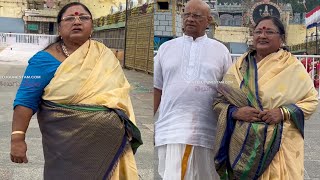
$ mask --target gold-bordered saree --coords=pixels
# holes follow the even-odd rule
[[[303,138],[304,132],[304,120],[308,118],[316,109],[318,102],[317,92],[314,87],[311,79],[301,63],[290,53],[282,49],[269,55],[257,63],[254,57],[255,51],[251,51],[245,54],[236,61],[224,76],[223,83],[218,85],[219,96],[214,102],[213,107],[218,116],[217,131],[215,149],[214,148],[216,170],[222,179],[266,179],[285,180],[302,180],[304,176],[304,142]],[[243,107],[250,106],[260,110],[267,110],[280,107],[286,108],[290,113],[292,119],[272,125],[262,122],[251,123],[247,122],[234,120],[231,113],[238,107]]]
[[[129,95],[130,85],[125,77],[119,62],[115,57],[112,51],[99,42],[93,40],[89,40],[61,63],[50,83],[45,87],[38,113],[38,120],[42,136],[45,161],[44,174],[44,180],[56,179],[99,180],[105,179],[120,180],[138,180],[138,175],[133,153],[142,143],[139,129],[135,126],[135,119],[131,102]]]

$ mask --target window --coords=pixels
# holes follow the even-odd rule
[[[161,10],[169,10],[169,2],[167,1],[165,2],[157,2],[158,6],[158,9]]]

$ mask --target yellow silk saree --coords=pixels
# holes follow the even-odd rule
[[[97,41],[88,40],[65,60],[58,68],[53,78],[44,90],[43,99],[39,109],[38,116],[39,125],[43,136],[43,141],[45,160],[44,176],[46,180],[52,177],[66,179],[96,179],[133,180],[138,179],[138,175],[133,153],[142,143],[140,133],[138,129],[135,125],[135,119],[131,101],[129,96],[130,86],[126,78],[118,61],[115,57],[112,51]]]
[[[304,175],[304,167],[303,163],[304,157],[304,145],[303,141],[304,123],[316,109],[318,102],[317,92],[314,87],[312,81],[301,63],[289,52],[280,49],[279,51],[269,55],[256,64],[254,57],[255,52],[249,52],[243,55],[227,72],[222,83],[218,85],[219,96],[213,104],[213,108],[218,115],[218,120],[215,150],[215,162],[217,171],[222,179],[282,179],[286,180],[297,179],[303,179]],[[290,113],[291,119],[272,125],[262,122],[251,123],[232,119],[231,114],[234,107],[250,106],[260,110],[268,110],[280,107],[286,108]]]

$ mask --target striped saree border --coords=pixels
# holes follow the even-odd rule
[[[294,104],[290,104],[288,105],[282,106],[282,107],[287,109],[290,113],[290,115],[291,119],[301,134],[304,139],[304,114],[302,110],[297,106]]]
[[[103,180],[107,180],[111,179],[111,178],[113,174],[113,172],[116,167],[115,165],[117,164],[121,156],[125,153],[126,149],[127,139],[126,135],[124,135],[123,138],[121,145],[114,158],[111,163],[114,166],[109,166],[109,167],[106,172],[103,178]]]

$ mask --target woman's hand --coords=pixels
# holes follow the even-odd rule
[[[24,135],[16,134],[17,135],[12,135],[11,144],[11,150],[10,154],[11,158],[11,161],[17,163],[27,163],[28,161],[26,154],[27,149],[27,145],[25,141]]]
[[[246,107],[237,108],[239,109],[235,111],[232,116],[234,119],[248,122],[254,122],[262,120],[260,119],[259,118],[259,114],[261,111],[249,106],[244,106]]]
[[[275,124],[280,123],[283,118],[280,108],[274,108],[276,109],[266,110],[262,111],[259,115],[259,118],[266,122],[266,123],[271,124]]]
[[[18,105],[14,108],[12,127],[12,131],[19,131],[24,133],[22,134],[20,133],[11,135],[11,151],[10,153],[11,161],[17,163],[27,163],[28,161],[27,157],[26,156],[27,146],[25,140],[25,134],[27,130],[30,120],[33,114],[33,110],[30,108]]]

